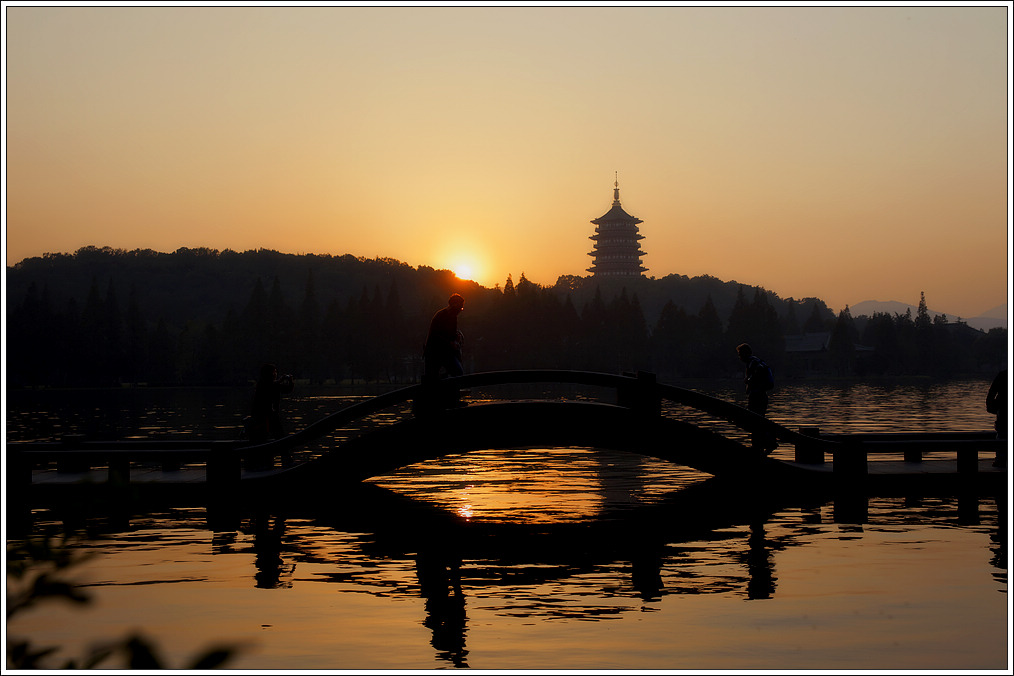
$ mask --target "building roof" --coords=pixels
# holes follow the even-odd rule
[[[591,221],[591,223],[598,225],[606,222],[619,221],[627,222],[633,225],[643,222],[642,220],[632,216],[623,210],[619,198],[618,177],[614,183],[614,200],[611,208],[607,213],[600,217]]]
[[[826,351],[830,340],[831,332],[814,332],[802,334],[785,335],[785,353],[816,352]]]
[[[626,221],[635,224],[643,222],[642,220],[632,216],[626,212],[621,206],[618,200],[615,200],[611,208],[607,213],[600,217],[590,222],[597,225],[607,222],[614,221]]]
[[[832,334],[831,332],[811,332],[811,333],[788,335],[784,336],[786,353],[805,353],[824,352],[828,350]],[[873,347],[863,345],[856,343],[852,347],[858,352],[868,352],[875,351]]]

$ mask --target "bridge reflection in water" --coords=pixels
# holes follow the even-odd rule
[[[499,520],[492,512],[469,519],[429,504],[368,484],[328,495],[277,495],[211,506],[208,524],[200,521],[204,509],[181,509],[165,516],[164,528],[213,528],[212,549],[218,555],[253,550],[255,569],[247,585],[278,589],[313,583],[334,585],[336,592],[366,593],[385,599],[424,599],[422,623],[427,627],[436,659],[457,666],[469,665],[471,623],[486,626],[491,617],[533,623],[548,620],[613,620],[654,609],[667,596],[733,595],[752,602],[778,597],[780,573],[775,564],[778,553],[797,546],[813,546],[819,534],[831,531],[838,540],[860,541],[864,533],[934,525],[952,530],[955,524],[993,523],[999,514],[994,500],[974,498],[972,510],[950,498],[863,498],[864,512],[871,507],[874,518],[854,523],[837,503],[739,492],[718,478],[693,483],[636,509],[604,510],[610,517],[527,523],[521,518]],[[1005,579],[1006,555],[1003,521],[997,519],[994,555],[999,580]],[[153,513],[132,529],[131,538],[162,521]],[[550,498],[555,488],[549,477],[538,491]],[[179,541],[201,543],[201,536],[187,536]],[[316,619],[325,624],[336,619],[325,613]],[[603,473],[616,468],[605,459]],[[497,495],[481,496],[493,505]],[[611,502],[600,495],[600,506]],[[494,452],[485,459],[497,463]],[[133,576],[117,583],[131,584]],[[621,475],[634,466],[620,468]]]
[[[874,530],[904,523],[977,525],[981,519],[997,520],[992,555],[999,582],[1006,576],[1006,543],[1003,501],[970,494],[957,498],[874,498],[859,494],[805,498],[795,494],[777,494],[694,472],[666,474],[666,462],[584,448],[480,452],[431,461],[411,468],[417,484],[399,471],[359,486],[357,494],[317,500],[312,522],[346,533],[361,533],[357,545],[371,561],[412,560],[414,577],[387,578],[373,565],[358,568],[345,560],[334,582],[369,584],[390,594],[392,583],[404,594],[425,598],[425,624],[432,632],[431,643],[439,659],[459,667],[468,665],[469,608],[529,621],[568,619],[605,620],[640,611],[671,595],[734,594],[749,600],[773,599],[779,591],[774,554],[807,542],[830,523],[837,524],[840,539],[861,539],[872,502],[876,511]],[[453,509],[459,492],[473,485],[471,509]],[[275,509],[298,521],[303,514],[291,505]],[[504,485],[514,482],[522,499]],[[290,554],[293,561],[301,556],[297,545]],[[634,595],[643,605],[625,602]]]
[[[839,539],[861,540],[864,529],[891,528],[910,521],[922,524],[997,523],[994,551],[999,579],[1006,578],[1006,532],[995,500],[970,494],[958,499],[873,498],[862,493],[807,495],[770,490],[749,482],[718,478],[643,455],[573,447],[475,451],[434,459],[360,483],[320,483],[314,492],[297,484],[276,484],[276,490],[232,493],[171,498],[173,513],[143,513],[139,504],[95,503],[83,511],[79,502],[52,506],[50,514],[66,521],[69,531],[85,525],[104,535],[105,548],[122,532],[124,545],[137,546],[146,528],[209,530],[213,554],[253,553],[253,566],[246,584],[263,589],[287,589],[296,585],[325,584],[337,591],[372,595],[379,599],[422,599],[415,621],[424,624],[435,661],[450,666],[471,667],[476,649],[488,665],[490,649],[480,637],[490,620],[531,624],[549,620],[615,620],[658,609],[663,598],[732,595],[750,601],[778,598],[780,580],[775,554],[793,547],[812,545],[815,536],[833,525]],[[149,589],[144,567],[120,567],[116,583]],[[179,559],[206,564],[204,538],[188,534],[174,540],[197,550]],[[330,642],[369,641],[366,631],[344,624]],[[278,633],[290,641],[278,652],[288,654],[305,639],[278,626]],[[324,626],[340,619],[330,602],[313,621]],[[163,550],[169,537],[152,530],[151,541]],[[460,490],[470,497],[470,510],[458,510]],[[277,594],[266,617],[279,616]],[[355,667],[375,667],[368,654]],[[505,668],[530,668],[532,664],[514,663]],[[226,628],[208,627],[218,635]]]

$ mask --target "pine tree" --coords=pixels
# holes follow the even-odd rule
[[[299,308],[299,316],[297,330],[295,338],[298,348],[294,356],[293,368],[300,376],[314,380],[319,380],[321,371],[321,327],[320,306],[317,296],[313,269],[308,271],[302,302]]]
[[[691,375],[696,377],[717,375],[727,372],[727,365],[737,358],[731,348],[726,342],[723,329],[723,325],[711,296],[709,293],[698,313],[694,335],[693,350],[690,361]]]
[[[797,317],[796,311],[797,301],[790,297],[787,302],[787,308],[783,331],[784,335],[796,335],[800,333],[801,329]]]
[[[827,324],[821,316],[820,307],[820,303],[814,301],[811,308],[811,312],[804,325],[802,330],[806,333],[822,333],[828,330]]]
[[[140,308],[136,284],[132,284],[130,288],[126,318],[126,332],[124,352],[125,356],[125,376],[134,383],[144,377],[144,366],[146,359],[145,351],[147,346],[146,328]]]
[[[847,305],[839,314],[829,342],[828,349],[833,367],[838,375],[851,375],[855,369],[855,342],[856,328]]]

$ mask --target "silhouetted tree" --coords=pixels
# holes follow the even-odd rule
[[[903,352],[894,318],[886,313],[875,313],[867,322],[860,341],[873,349],[873,353],[866,363],[871,373],[882,375],[887,374],[900,374],[903,361]]]
[[[688,366],[690,374],[697,377],[728,373],[730,369],[729,364],[737,358],[734,353],[730,354],[726,344],[722,321],[709,293],[698,314],[695,328],[693,345]]]
[[[269,331],[267,294],[264,288],[262,280],[258,277],[250,294],[249,300],[240,317],[240,335],[243,341],[241,350],[249,364],[250,371],[255,373],[260,364],[268,360],[271,352]],[[270,357],[271,361],[277,357]]]
[[[987,372],[997,373],[1006,363],[1008,339],[1008,329],[998,327],[990,329],[987,333],[978,336],[973,345],[973,352],[976,366]]]
[[[516,292],[515,289],[511,274],[508,274],[508,276],[504,286],[503,292],[503,296],[509,298],[514,297]]]
[[[815,302],[812,306],[811,312],[803,326],[803,333],[819,333],[828,331],[828,327],[824,320],[821,316],[819,304]]]
[[[147,351],[150,361],[148,369],[151,381],[156,384],[176,384],[176,344],[168,329],[165,319],[160,318],[150,339],[150,344]]]
[[[279,277],[275,276],[272,283],[272,288],[267,298],[265,331],[268,339],[267,352],[261,361],[277,363],[281,373],[290,373],[293,369],[295,325],[294,314],[284,297]]]
[[[196,351],[196,381],[205,384],[214,384],[222,382],[225,372],[225,363],[223,347],[219,332],[213,324],[206,324],[197,342]]]
[[[320,306],[316,291],[313,270],[308,271],[302,302],[299,307],[297,329],[294,339],[297,348],[293,358],[293,369],[304,377],[315,381],[321,379],[321,315]]]
[[[769,302],[767,293],[756,287],[750,310],[751,318],[754,323],[754,328],[749,341],[757,354],[765,355],[764,359],[770,365],[776,368],[782,366],[785,347],[784,336],[777,313]]]
[[[853,373],[856,365],[855,361],[856,355],[855,343],[857,336],[857,331],[847,305],[839,314],[829,341],[828,350],[832,367],[837,375],[849,375]]]
[[[796,309],[798,302],[791,298],[787,302],[787,306],[786,315],[783,324],[783,335],[795,335],[801,333],[801,328],[797,318]]]
[[[935,337],[932,320],[929,315],[924,292],[920,292],[920,299],[915,320],[916,360],[916,368],[923,373],[928,373],[934,370]]]
[[[932,326],[932,339],[929,349],[929,360],[930,368],[926,371],[936,377],[951,377],[954,373],[958,364],[957,354],[954,348],[955,342],[950,323],[944,314],[938,314],[933,317]]]
[[[899,356],[899,373],[908,374],[916,373],[921,365],[917,352],[917,346],[916,327],[911,314],[911,310],[907,310],[904,314],[895,313],[895,325],[898,342],[901,348]]]
[[[686,375],[691,371],[690,360],[693,350],[692,344],[694,329],[691,319],[683,308],[669,301],[663,308],[651,336],[653,363],[653,367],[658,377],[664,380],[672,380]]]
[[[732,348],[743,342],[753,342],[752,337],[756,330],[756,321],[753,310],[745,297],[744,288],[741,284],[737,292],[735,303],[728,317],[725,340],[726,347]],[[755,348],[755,354],[762,354],[760,349]]]
[[[610,348],[608,334],[608,322],[605,305],[600,287],[596,286],[592,299],[582,308],[581,317],[581,341],[583,348],[580,353],[581,361],[577,367],[601,372],[609,369],[606,365],[609,361],[607,354]]]
[[[108,385],[113,381],[108,375],[110,367],[108,362],[109,353],[105,345],[105,331],[109,328],[104,306],[99,290],[97,280],[93,278],[82,310],[79,336],[80,346],[78,353],[81,359],[80,370],[85,382],[91,385]]]
[[[570,294],[567,294],[559,309],[556,322],[559,329],[559,336],[557,362],[561,368],[570,369],[575,368],[577,363],[576,354],[580,348],[580,317],[574,305]]]
[[[136,382],[144,379],[144,367],[146,359],[147,333],[143,316],[140,307],[136,284],[132,284],[129,292],[125,323],[124,367],[123,374],[129,382]]]
[[[125,360],[125,355],[123,347],[123,322],[118,300],[111,277],[107,286],[106,296],[102,306],[104,325],[102,333],[104,337],[103,344],[104,360],[107,371],[102,378],[110,383],[121,383]]]
[[[337,299],[329,303],[324,316],[322,330],[322,361],[325,379],[331,379],[340,383],[346,376],[347,352],[345,347],[346,335],[346,315]]]
[[[405,315],[396,281],[391,281],[385,302],[383,315],[381,319],[381,332],[385,337],[384,353],[387,357],[388,378],[404,382],[415,377],[409,368],[412,355],[412,347],[416,341],[414,336],[410,337],[402,328],[407,324]]]

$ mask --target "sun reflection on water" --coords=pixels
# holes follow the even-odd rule
[[[375,484],[419,501],[437,506],[465,519],[493,523],[570,523],[594,520],[609,514],[652,502],[667,494],[708,477],[700,472],[641,455],[600,449],[571,447],[501,450],[487,449],[452,455],[402,468],[373,480]]]

